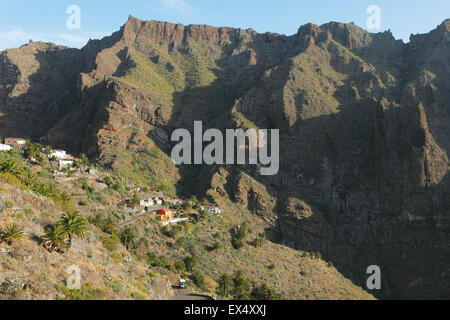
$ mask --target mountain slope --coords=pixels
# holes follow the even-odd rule
[[[449,296],[449,233],[450,195],[448,154],[450,150],[449,49],[450,19],[428,34],[413,36],[408,44],[395,40],[390,33],[370,34],[352,24],[330,23],[320,26],[309,24],[301,27],[296,35],[259,34],[252,30],[177,25],[158,21],[142,21],[131,17],[121,30],[104,39],[91,41],[80,51],[34,43],[1,53],[0,83],[0,135],[18,135],[37,138],[54,146],[64,147],[75,153],[85,152],[94,160],[137,182],[157,186],[174,195],[206,194],[220,202],[233,201],[269,223],[272,240],[299,250],[319,251],[345,275],[358,284],[364,285],[367,266],[377,263],[382,269],[383,291],[373,293],[380,297],[401,298],[443,298]],[[213,167],[186,166],[175,167],[169,157],[171,148],[170,133],[177,128],[192,129],[194,120],[202,120],[205,127],[224,129],[253,125],[263,128],[279,128],[281,133],[280,173],[272,177],[260,177],[253,166]],[[23,124],[19,124],[20,110],[36,106]],[[55,93],[68,89],[68,95],[50,93],[40,86],[57,84]],[[48,66],[43,62],[40,68],[35,61],[50,61]]]

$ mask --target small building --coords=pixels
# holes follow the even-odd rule
[[[157,214],[160,218],[162,222],[166,222],[171,220],[174,219],[175,216],[175,212],[168,208],[162,208],[157,211]]]
[[[90,167],[88,171],[89,175],[98,175],[98,173],[99,173],[97,169],[91,168]]]
[[[151,207],[155,205],[155,204],[152,198],[148,195],[140,195],[139,198],[139,205],[142,207]]]
[[[59,159],[59,168],[60,170],[64,168],[71,168],[73,166],[74,162],[72,159],[68,158],[64,159]]]
[[[184,200],[180,199],[171,199],[166,202],[170,203],[172,205],[182,205],[184,204]]]
[[[152,199],[155,205],[161,205],[163,204],[163,200],[159,197],[157,197],[153,196]]]
[[[13,148],[9,145],[5,144],[0,144],[0,151],[9,151]]]
[[[221,214],[221,209],[219,207],[213,206],[209,206],[204,209],[207,213],[216,215]]]
[[[49,157],[51,158],[62,159],[66,158],[67,156],[67,155],[66,151],[62,150],[58,150],[58,149],[56,150],[52,150],[52,152],[51,152]]]
[[[5,138],[5,144],[8,145],[13,146],[24,147],[26,143],[26,140],[22,138],[14,138],[8,137],[10,138]]]

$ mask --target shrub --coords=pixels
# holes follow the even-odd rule
[[[167,257],[163,256],[158,257],[155,253],[151,252],[148,252],[147,255],[147,263],[153,267],[158,267],[162,268],[167,267],[168,263]]]
[[[174,266],[178,272],[182,272],[186,270],[186,265],[184,261],[183,260],[179,260],[175,262]]]
[[[205,282],[205,278],[203,274],[199,271],[198,270],[194,270],[191,274],[191,276],[190,277],[193,282],[198,288],[203,289],[205,290],[206,288]]]
[[[122,261],[122,257],[119,253],[115,252],[113,252],[111,258],[112,256],[112,260],[116,263],[120,263]]]
[[[116,236],[112,235],[113,236],[101,236],[100,239],[103,245],[107,250],[111,252],[115,252],[117,249],[120,243],[120,239]]]
[[[233,238],[231,241],[232,246],[237,250],[242,249],[244,245],[243,241],[237,238]]]
[[[265,283],[262,284],[254,288],[253,289],[250,295],[252,299],[257,300],[277,300],[281,299],[281,295],[269,288],[267,286]]]
[[[259,238],[255,238],[257,239],[254,239],[253,243],[252,241],[253,246],[257,247],[261,247],[263,243],[263,239]]]
[[[12,224],[4,229],[0,230],[0,239],[7,242],[10,246],[14,240],[19,240],[23,239],[24,235],[24,229],[16,224]]]
[[[234,283],[233,282],[232,278],[226,273],[222,273],[219,278],[218,281],[218,286],[216,290],[217,294],[223,297],[228,297],[232,292]]]
[[[184,258],[184,262],[186,266],[186,270],[192,272],[195,266],[197,265],[198,261],[196,257],[192,256],[188,256]]]

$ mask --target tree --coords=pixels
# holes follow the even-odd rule
[[[85,233],[87,229],[85,219],[77,212],[71,212],[67,213],[61,217],[59,222],[62,226],[62,227],[69,237],[68,242],[68,247],[71,248],[72,242],[72,237],[75,236],[84,237]]]
[[[135,230],[133,227],[129,226],[125,226],[121,233],[120,234],[120,239],[123,245],[129,250],[130,246],[132,249],[136,244],[136,235]]]
[[[80,156],[81,163],[83,171],[84,170],[85,170],[87,166],[89,166],[90,163],[88,157],[87,158],[86,154],[82,153]]]
[[[92,216],[88,218],[89,222],[93,225],[99,228],[101,228],[103,225],[103,215],[99,213],[96,214],[96,215],[92,217]]]
[[[0,161],[0,173],[9,173],[17,177],[18,176],[21,174],[22,170],[18,162],[19,161],[17,161],[13,159],[4,159]]]
[[[130,203],[132,207],[137,207],[140,203],[139,199],[136,193],[135,193],[132,198]]]
[[[23,184],[29,189],[34,192],[38,192],[39,182],[37,178],[36,175],[31,172],[26,172],[22,180]]]
[[[24,229],[16,224],[12,224],[4,229],[5,230],[0,230],[0,239],[7,242],[9,244],[7,245],[12,245],[13,240],[19,240],[23,239],[24,235]]]
[[[183,260],[179,260],[175,262],[174,267],[178,270],[176,271],[181,272],[185,270],[186,269],[186,265]]]
[[[232,237],[231,243],[233,247],[237,250],[242,249],[244,245],[243,241],[235,237],[233,239]]]
[[[43,150],[43,153],[47,156],[49,156],[51,154],[52,150],[50,146],[46,146]]]
[[[33,158],[35,159],[41,154],[43,146],[42,145],[38,143],[34,143],[29,140],[27,140],[25,146],[25,156],[27,159],[31,159]]]
[[[108,233],[112,235],[117,234],[118,232],[116,224],[116,222],[113,217],[108,217],[102,221],[100,226],[103,232]]]
[[[251,293],[251,298],[255,300],[276,300],[281,298],[280,294],[277,293],[273,290],[267,287],[266,283],[261,284],[261,285],[254,288],[253,289]]]
[[[45,232],[43,238],[47,240],[45,244],[46,248],[51,252],[56,249],[57,250],[64,246],[67,235],[67,233],[63,227],[62,225],[58,223],[54,225],[49,227]]]
[[[233,287],[233,281],[231,277],[231,276],[226,273],[222,273],[219,278],[218,282],[218,286],[216,290],[218,295],[222,296],[223,297],[227,297],[232,293]]]
[[[194,284],[198,287],[202,289],[205,289],[205,278],[203,274],[199,271],[198,270],[194,270],[193,272],[192,270],[191,276],[190,276]]]
[[[246,278],[241,270],[239,270],[234,273],[233,278],[233,293],[232,291],[233,297],[237,300],[248,300],[250,297],[250,282],[248,278]]]
[[[184,262],[188,271],[192,272],[198,261],[197,260],[194,256],[189,256],[184,258]]]

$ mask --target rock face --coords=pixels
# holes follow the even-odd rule
[[[372,292],[379,297],[398,298],[448,298],[450,294],[450,184],[448,155],[450,151],[450,20],[445,21],[429,34],[413,36],[408,44],[395,40],[390,32],[371,34],[352,24],[330,23],[320,26],[309,24],[301,27],[296,35],[289,36],[236,29],[205,26],[186,26],[154,21],[142,21],[131,17],[120,31],[105,39],[90,41],[81,51],[40,43],[31,43],[21,48],[0,53],[0,136],[15,135],[37,138],[54,146],[64,147],[75,153],[84,152],[100,163],[127,174],[129,178],[144,179],[174,186],[172,191],[205,193],[219,201],[228,198],[273,222],[272,234],[274,239],[294,248],[320,252],[344,274],[360,285],[365,284],[367,266],[375,264],[382,268],[382,291]],[[194,120],[202,120],[205,128],[280,128],[280,172],[276,176],[261,177],[253,166],[196,166],[175,168],[170,161],[170,133],[177,128],[192,129]]]

